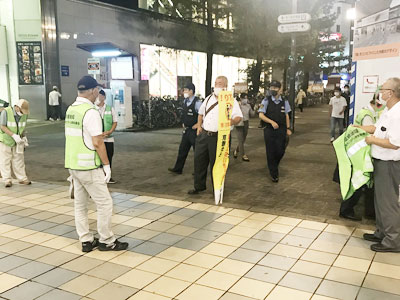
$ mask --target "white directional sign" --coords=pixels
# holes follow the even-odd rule
[[[299,13],[297,14],[290,14],[280,15],[278,18],[279,23],[294,23],[305,22],[309,22],[311,19],[311,15],[307,13]]]
[[[281,33],[303,32],[309,31],[311,28],[310,24],[306,23],[295,23],[291,24],[282,24],[278,26],[278,31]]]

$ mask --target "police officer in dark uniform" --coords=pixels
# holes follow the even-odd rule
[[[272,181],[276,183],[279,181],[279,169],[278,171],[279,164],[285,153],[286,141],[287,135],[291,135],[289,115],[291,109],[288,100],[284,99],[281,93],[281,84],[279,81],[273,80],[270,85],[270,96],[267,96],[262,102],[258,111],[259,113],[259,117],[263,123],[264,127],[264,139],[266,148],[267,162]]]
[[[195,143],[197,134],[197,130],[198,112],[200,107],[202,103],[198,98],[194,96],[195,92],[195,86],[193,83],[189,83],[184,89],[184,95],[185,99],[184,101],[182,118],[183,128],[183,133],[181,141],[179,148],[177,160],[173,168],[168,168],[169,171],[176,174],[181,174],[184,167],[185,162],[191,147],[195,148]]]

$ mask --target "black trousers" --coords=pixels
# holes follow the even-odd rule
[[[50,117],[54,119],[55,120],[59,119],[60,117],[61,119],[61,106],[59,105],[50,106],[52,105],[49,106],[50,110]]]
[[[264,129],[264,138],[266,149],[267,162],[269,170],[271,177],[275,178],[279,178],[279,169],[278,171],[279,164],[284,155],[285,151],[286,137],[286,127],[276,129],[276,130],[269,126]]]
[[[112,160],[114,153],[114,142],[106,142],[104,143],[105,145],[108,159],[110,163],[110,168],[112,165]]]
[[[353,215],[354,213],[354,207],[356,206],[360,199],[363,194],[364,194],[365,202],[365,216],[373,218],[375,216],[374,199],[374,188],[370,188],[366,185],[355,191],[353,195],[348,199],[346,201],[342,201],[340,208],[340,213],[344,215]]]
[[[185,162],[191,148],[192,146],[195,151],[195,146],[197,134],[197,130],[194,130],[190,128],[186,128],[183,134],[182,133],[182,137],[178,152],[178,156],[174,167],[174,171],[182,172],[183,168],[184,168]]]
[[[217,136],[209,136],[203,131],[196,139],[196,143],[194,161],[195,174],[194,179],[194,188],[197,190],[205,190],[206,188],[207,171],[209,166],[211,171],[211,180],[212,178],[212,170],[215,162],[216,156],[217,140]]]
[[[298,106],[300,110],[300,112],[303,112],[303,104],[299,104]]]

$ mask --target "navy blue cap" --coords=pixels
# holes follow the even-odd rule
[[[104,96],[106,96],[105,91],[104,90],[100,90],[99,93],[100,94]]]
[[[270,84],[270,87],[274,87],[281,88],[281,83],[280,82],[276,80],[272,80]]]
[[[188,83],[185,87],[185,88],[193,91],[194,94],[195,92],[195,85],[192,83]]]
[[[77,85],[77,89],[80,91],[88,90],[96,87],[101,85],[92,77],[87,75],[85,76],[83,76],[79,81]]]

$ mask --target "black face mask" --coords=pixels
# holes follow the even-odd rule
[[[278,91],[272,90],[270,92],[272,96],[276,97],[278,93]]]

